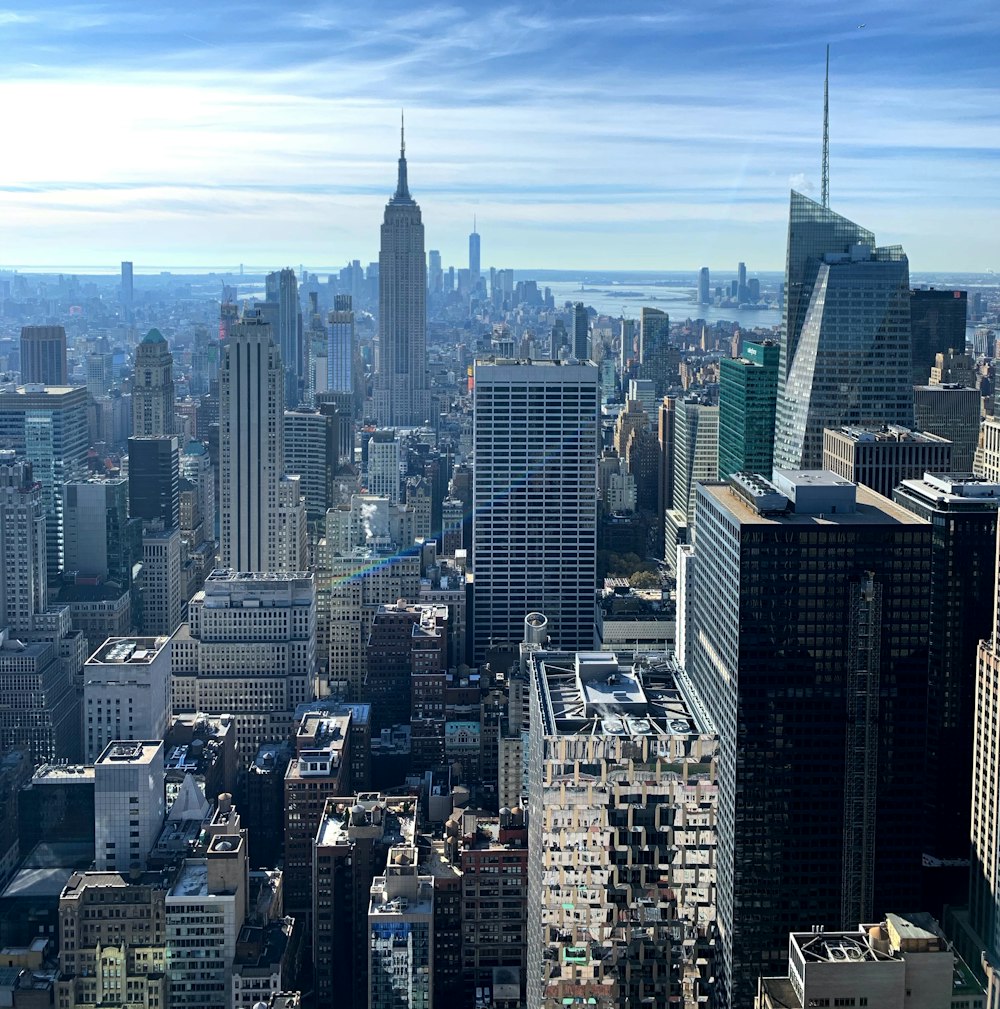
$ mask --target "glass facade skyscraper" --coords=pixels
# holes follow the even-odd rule
[[[719,406],[719,478],[724,479],[737,472],[770,473],[772,469],[777,385],[780,351],[777,342],[766,340],[759,343],[746,343],[742,358],[724,359],[720,362]]]
[[[879,423],[913,425],[910,352],[909,279],[907,258],[899,246],[876,248],[874,234],[793,191],[791,199],[785,286],[786,296],[779,368],[774,464],[777,468],[818,468],[822,461],[822,429],[847,424]]]

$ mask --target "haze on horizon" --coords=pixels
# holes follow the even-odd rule
[[[716,0],[681,10],[627,0],[612,11],[594,0],[483,8],[470,4],[389,0],[362,18],[344,3],[179,3],[168,16],[116,0],[100,3],[44,2],[0,8],[0,98],[6,111],[7,141],[0,174],[0,266],[135,263],[223,268],[241,263],[333,263],[376,258],[382,207],[394,188],[400,106],[406,109],[410,188],[423,210],[428,247],[440,249],[445,263],[464,263],[474,213],[483,237],[483,264],[528,269],[686,270],[744,260],[754,272],[783,268],[789,187],[818,196],[824,45],[831,42],[831,206],[875,231],[879,242],[903,244],[914,272],[982,272],[1000,266],[995,236],[1000,229],[1000,129],[995,64],[1000,8],[985,2],[804,4],[755,9]]]

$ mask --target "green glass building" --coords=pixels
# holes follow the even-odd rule
[[[758,343],[746,343],[742,358],[724,359],[720,362],[719,422],[719,442],[718,457],[719,479],[724,480],[737,471],[769,475],[772,470],[773,450],[780,347],[776,341],[765,340]]]

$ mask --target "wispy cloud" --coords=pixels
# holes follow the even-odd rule
[[[473,211],[481,218],[485,260],[500,265],[644,264],[666,268],[698,265],[722,254],[774,269],[782,263],[789,179],[807,192],[817,190],[823,46],[832,41],[833,194],[837,207],[875,229],[881,240],[904,240],[915,267],[979,265],[993,253],[992,236],[1000,223],[1000,126],[992,44],[1000,25],[998,5],[960,0],[945,7],[899,0],[749,8],[719,0],[675,11],[654,3],[623,0],[612,10],[597,0],[480,5],[389,0],[368,11],[343,2],[300,2],[292,9],[264,2],[181,3],[166,18],[154,9],[107,2],[13,5],[0,11],[0,96],[8,141],[0,167],[0,249],[64,248],[56,259],[78,259],[79,220],[100,221],[97,258],[150,255],[158,263],[216,249],[221,258],[327,263],[375,256],[381,207],[394,182],[397,110],[406,106],[412,189],[423,206],[429,245],[458,260]]]

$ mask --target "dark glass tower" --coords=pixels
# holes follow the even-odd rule
[[[129,458],[129,513],[131,518],[140,519],[145,523],[163,522],[163,530],[179,528],[179,440],[173,436],[154,437],[133,437],[128,440]]]
[[[896,502],[932,524],[929,666],[928,786],[924,793],[928,832],[926,852],[939,859],[964,859],[968,857],[970,820],[975,694],[974,670],[979,641],[991,636],[996,569],[997,511],[1000,501],[1000,485],[956,476],[926,474],[923,479],[904,480],[892,496]],[[950,903],[962,903],[965,895],[962,887],[947,895]]]
[[[948,290],[915,290],[910,291],[912,385],[924,385],[928,382],[930,369],[934,367],[936,353],[946,353],[950,348],[962,354],[966,346],[967,292]]]
[[[772,966],[786,958],[789,930],[855,925],[886,908],[915,906],[920,894],[932,526],[896,504],[827,472],[778,473],[774,485],[760,477],[734,477],[730,485],[704,484],[698,486],[696,564],[691,613],[690,675],[720,734],[718,909],[723,952],[734,1007],[752,1005],[754,979],[767,960]]]

